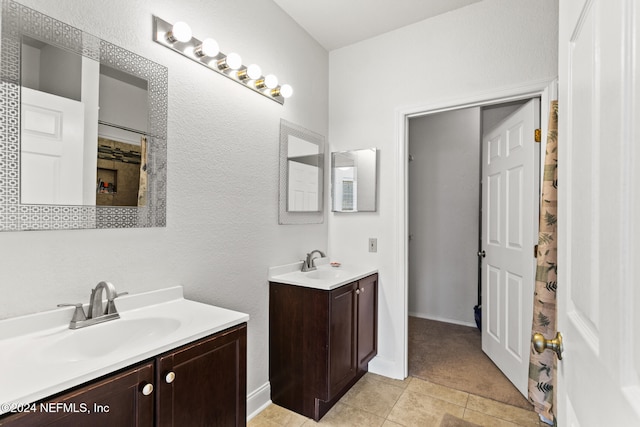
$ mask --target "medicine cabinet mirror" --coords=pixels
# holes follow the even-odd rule
[[[332,212],[372,212],[377,210],[377,148],[370,148],[350,151],[333,152],[331,158],[332,184]]]
[[[34,10],[9,0],[2,0],[2,28],[0,98],[0,120],[6,123],[6,138],[0,139],[0,151],[9,154],[0,158],[0,192],[0,231],[109,228],[157,227],[166,225],[166,146],[168,73],[165,67]]]
[[[323,207],[324,155],[324,137],[285,120],[281,120],[280,129],[280,210],[279,220],[281,224],[292,224],[321,223],[323,219]]]

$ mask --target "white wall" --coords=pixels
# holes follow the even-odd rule
[[[524,100],[510,103],[494,105],[485,107],[482,108],[482,131],[483,135],[489,133],[507,117],[530,100],[526,99]]]
[[[125,230],[49,231],[0,233],[0,318],[53,309],[58,302],[88,302],[90,289],[103,279],[113,282],[119,291],[140,292],[175,285],[184,285],[186,297],[251,314],[248,329],[248,393],[253,392],[268,382],[268,267],[298,261],[312,248],[327,249],[327,225],[278,226],[279,119],[283,118],[326,136],[328,131],[328,54],[270,0],[251,0],[251,5],[233,0],[202,1],[58,0],[26,0],[22,3],[168,67],[169,74],[167,227],[163,228]],[[172,22],[187,20],[197,37],[217,37],[223,52],[238,51],[246,63],[255,62],[295,88],[294,96],[281,106],[167,49],[152,41],[152,14]]]
[[[346,262],[372,262],[378,265],[380,277],[379,334],[379,355],[369,366],[373,371],[397,377],[404,376],[405,293],[401,263],[403,247],[397,245],[402,196],[398,194],[400,162],[406,161],[397,156],[398,143],[395,132],[399,125],[395,119],[397,110],[442,100],[457,99],[540,80],[554,78],[557,74],[557,1],[486,0],[335,51],[330,52],[329,139],[331,152],[375,146],[380,149],[379,176],[379,212],[347,215],[329,214],[329,254]],[[369,253],[366,243],[369,237],[378,237],[378,253]]]
[[[474,326],[473,306],[477,304],[479,219],[480,199],[480,150],[481,116],[480,107],[476,107],[413,118],[409,120],[409,151],[413,158],[409,165],[409,232],[412,238],[409,242],[409,269],[408,311],[410,315],[454,323]]]

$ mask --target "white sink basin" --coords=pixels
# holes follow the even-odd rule
[[[345,270],[333,269],[329,269],[325,268],[323,269],[319,269],[308,272],[302,273],[309,278],[319,280],[327,280],[338,279],[346,276]]]
[[[169,335],[178,329],[182,323],[177,319],[150,317],[152,318],[117,319],[75,330],[67,330],[44,337],[48,342],[41,351],[33,355],[50,362],[71,362],[94,358],[104,357],[124,346],[133,347],[144,345],[160,337]]]
[[[343,264],[339,267],[333,267],[329,265],[323,265],[312,271],[306,272],[301,271],[301,267],[302,263],[293,263],[282,266],[274,267],[269,268],[269,281],[324,290],[331,290],[343,285],[373,274],[377,272],[376,268],[367,265]]]

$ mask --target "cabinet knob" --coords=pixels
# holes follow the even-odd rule
[[[170,384],[171,383],[175,380],[175,373],[171,371],[165,375],[165,379],[166,383]]]
[[[356,289],[355,293],[358,295],[360,294],[361,290],[360,289]]]
[[[150,383],[148,383],[144,385],[141,390],[143,395],[147,396],[151,394],[152,393],[154,388],[152,384]]]

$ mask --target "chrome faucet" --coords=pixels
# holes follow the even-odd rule
[[[117,315],[117,311],[115,307],[114,300],[118,295],[113,284],[109,282],[101,281],[92,291],[91,293],[89,309],[89,317],[95,319],[101,316],[113,314]],[[106,310],[103,306],[102,296],[103,292],[106,293],[107,301],[107,305]]]
[[[307,259],[303,261],[302,270],[300,270],[304,272],[316,270],[316,268],[313,262],[314,257],[312,256],[316,253],[320,254],[321,257],[325,257],[325,255],[322,251],[318,250],[314,250],[309,253],[307,253],[306,258]]]
[[[117,293],[113,284],[109,282],[102,281],[91,291],[90,304],[86,315],[82,303],[70,304],[58,304],[58,307],[71,306],[76,306],[71,322],[70,320],[69,329],[76,329],[120,318],[113,300],[119,296],[127,294],[129,292]],[[103,305],[102,294],[106,292],[107,303],[106,307]]]

